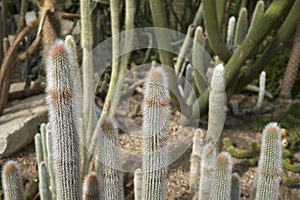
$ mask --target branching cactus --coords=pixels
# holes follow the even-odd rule
[[[22,182],[21,174],[19,165],[14,161],[7,161],[4,166],[3,168],[2,175],[2,182],[5,200],[25,200],[24,191],[23,187]]]
[[[205,136],[202,130],[201,129],[197,129],[195,132],[193,139],[193,145],[191,158],[190,173],[190,183],[191,196],[193,197],[196,192],[198,191],[199,187],[200,170],[201,154],[204,143],[204,136]]]
[[[216,167],[216,153],[215,149],[212,145],[212,144],[209,143],[204,146],[201,159],[202,159],[201,166],[200,177],[201,175],[199,186],[199,199],[209,199],[210,197],[212,188],[214,183]]]
[[[223,152],[221,153],[220,153],[217,159],[216,170],[215,181],[211,197],[212,200],[230,200],[231,194],[230,195],[231,189],[231,184],[232,168],[233,162],[231,157],[229,153],[227,152]]]
[[[49,120],[51,125],[53,145],[53,158],[56,181],[56,199],[82,199],[80,173],[79,148],[79,139],[76,127],[76,120],[75,115],[76,109],[74,105],[74,94],[75,90],[73,80],[73,60],[71,52],[68,46],[61,40],[56,40],[50,48],[47,54],[46,66],[47,70],[47,101],[49,109]]]
[[[100,149],[99,153],[100,153],[99,157],[102,162],[103,166],[104,196],[105,200],[120,200],[124,199],[123,182],[122,171],[118,170],[121,165],[119,144],[118,131],[117,127],[114,121],[111,118],[107,117],[102,120],[101,125],[101,130],[99,130],[100,135],[99,142]]]
[[[98,175],[94,172],[89,172],[89,173],[86,177],[84,181],[83,190],[83,200],[100,200],[100,187]]]
[[[280,130],[277,123],[270,123],[265,127],[263,131],[262,142],[261,152],[258,169],[258,178],[256,194],[256,200],[274,200],[278,199],[279,184],[281,179],[282,166],[281,139],[281,135]]]
[[[142,183],[142,200],[162,200],[166,199],[166,180],[168,157],[167,140],[169,129],[169,94],[167,81],[167,77],[164,71],[161,67],[153,67],[150,71],[146,78],[144,88],[145,88],[143,104],[143,134],[142,132],[143,139],[142,143],[143,151],[142,168],[143,172]]]
[[[225,120],[225,107],[226,103],[225,84],[225,77],[224,79],[225,71],[224,67],[221,63],[215,67],[213,73],[211,82],[211,86],[212,90],[210,93],[209,100],[209,113],[207,137],[208,141],[212,141],[213,145],[217,143],[216,149],[218,153],[220,148],[220,143],[221,141],[219,139],[221,135],[223,128]]]
[[[240,200],[241,186],[241,182],[240,177],[237,173],[233,173],[231,179],[231,198],[229,199],[234,200]]]

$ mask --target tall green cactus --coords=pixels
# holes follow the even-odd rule
[[[24,191],[23,187],[22,182],[20,167],[15,161],[7,161],[3,167],[2,176],[2,182],[4,193],[5,200],[25,200]]]
[[[258,178],[256,194],[256,200],[274,200],[278,199],[279,184],[280,184],[282,168],[281,145],[281,135],[280,130],[277,123],[270,123],[265,127],[263,131],[262,142],[261,152],[258,169]]]
[[[199,199],[209,199],[211,194],[211,190],[213,186],[215,177],[216,165],[216,153],[215,149],[211,143],[209,143],[204,146],[201,159],[202,159],[201,163],[201,167],[200,176],[201,176],[199,186]]]
[[[74,99],[73,97],[76,89],[74,88],[73,73],[74,71],[72,54],[68,46],[61,40],[56,40],[48,51],[46,64],[47,72],[47,102],[49,109],[49,117],[53,138],[53,147],[54,167],[56,179],[56,199],[82,199],[81,191],[79,145],[79,139],[76,127],[76,108],[74,105]]]
[[[233,162],[231,157],[229,153],[227,152],[223,152],[221,153],[220,153],[217,159],[216,170],[215,181],[211,197],[212,200],[230,200],[231,194],[230,195],[231,188],[231,184],[232,168]]]
[[[242,8],[239,13],[238,20],[236,25],[234,41],[234,45],[240,45],[243,41],[247,33],[248,29],[248,13],[246,8]]]
[[[89,172],[87,176],[85,178],[83,186],[83,200],[100,200],[100,187],[98,175],[94,172]]]
[[[226,44],[229,49],[232,49],[233,48],[234,38],[235,30],[236,22],[236,18],[233,16],[229,18],[228,26],[227,31],[227,35]]]
[[[100,149],[99,154],[100,152],[99,158],[101,159],[103,166],[104,190],[104,196],[105,200],[120,200],[124,199],[123,182],[122,172],[119,169],[121,165],[120,157],[118,129],[114,121],[111,118],[107,117],[102,120],[101,125],[101,130],[99,130],[100,135],[99,142]]]
[[[164,71],[161,67],[153,67],[146,78],[144,87],[145,89],[143,104],[143,132],[142,134],[143,138],[142,142],[143,152],[142,167],[143,173],[142,182],[143,180],[142,189],[142,200],[149,200],[166,199],[166,180],[168,157],[167,140],[169,129],[169,94],[168,90],[167,77]]]

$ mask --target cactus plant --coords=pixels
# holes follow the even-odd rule
[[[236,18],[233,16],[229,18],[228,26],[227,31],[227,35],[226,44],[229,49],[232,49],[233,48],[234,40],[235,28],[236,22]]]
[[[123,182],[122,172],[119,169],[120,164],[121,166],[120,159],[119,141],[118,134],[118,130],[116,124],[111,118],[107,117],[102,120],[101,124],[101,128],[98,134],[100,134],[99,139],[100,145],[99,157],[103,165],[104,195],[105,200],[120,200],[124,199]]]
[[[89,172],[87,176],[85,178],[83,186],[83,200],[99,200],[100,198],[100,187],[98,175],[94,172]]]
[[[223,143],[227,152],[229,152],[233,157],[238,158],[252,158],[259,153],[260,149],[260,145],[256,142],[254,141],[250,142],[250,146],[249,150],[245,150],[236,148],[231,144],[230,138],[227,138],[227,137],[223,139]]]
[[[199,187],[200,170],[201,166],[200,164],[201,162],[201,156],[202,150],[204,143],[204,136],[205,136],[202,130],[201,129],[197,129],[195,132],[193,139],[193,143],[191,159],[190,172],[190,184],[189,182],[191,192],[191,196],[195,196],[193,195],[198,191]]]
[[[240,200],[241,192],[241,182],[240,177],[237,173],[233,173],[231,179],[231,198],[229,199],[234,200]]]
[[[73,75],[74,70],[72,54],[68,46],[61,40],[56,40],[52,45],[48,51],[46,66],[47,68],[47,103],[50,111],[49,116],[53,138],[53,158],[56,181],[56,199],[81,199],[80,163],[79,150],[79,138],[76,126],[76,109],[73,98],[76,88],[74,88]]]
[[[46,140],[47,150],[48,154],[47,163],[47,167],[49,175],[50,181],[50,190],[52,194],[52,200],[55,200],[56,198],[55,178],[54,166],[53,165],[53,149],[52,134],[50,130],[49,130],[47,131]],[[49,126],[49,125],[50,124],[46,125]],[[50,129],[50,127],[48,128]]]
[[[231,184],[232,168],[233,162],[231,157],[229,153],[227,152],[222,152],[218,155],[216,167],[215,181],[211,195],[211,199],[214,200],[230,200],[231,194],[230,195],[231,188]]]
[[[269,123],[263,130],[262,142],[261,153],[259,161],[257,187],[256,200],[262,200],[262,199],[266,200],[271,199],[273,200],[278,199],[278,195],[279,185],[281,178],[282,167],[281,156],[281,137],[280,130],[277,123]]]
[[[137,200],[142,200],[141,195],[142,197],[142,172],[140,168],[139,168],[135,170],[134,175],[134,199]]]
[[[199,199],[210,199],[211,191],[212,186],[213,188],[214,183],[216,167],[216,153],[215,149],[210,142],[203,147],[203,150],[201,159],[201,166],[200,177],[201,175],[199,186]]]
[[[153,67],[150,71],[146,78],[144,87],[145,89],[143,104],[143,132],[142,134],[143,138],[142,142],[143,154],[143,162],[142,167],[143,172],[142,182],[143,180],[142,189],[142,199],[146,200],[153,199],[166,199],[166,168],[168,161],[168,157],[167,140],[169,129],[169,94],[166,74],[161,67]]]
[[[50,189],[49,190],[50,184],[50,179],[47,167],[45,161],[43,161],[39,164],[38,168],[39,178],[39,187],[40,199],[43,200],[50,200],[52,199]]]
[[[40,163],[44,160],[43,156],[43,152],[41,138],[41,134],[37,133],[35,136],[34,140],[35,144],[35,149],[37,160],[38,165]]]
[[[241,10],[240,10],[236,26],[234,40],[234,45],[240,45],[244,39],[247,33],[248,29],[248,21],[247,17],[248,17],[247,9],[245,8],[241,8]]]
[[[2,182],[4,193],[5,199],[8,200],[25,200],[24,191],[23,187],[22,182],[20,167],[15,161],[7,161],[3,167],[2,174]]]

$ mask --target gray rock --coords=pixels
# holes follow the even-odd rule
[[[34,140],[34,136],[36,133],[38,124],[46,122],[48,117],[46,104],[44,95],[35,95],[37,96],[30,97],[23,100],[16,100],[8,103],[4,111],[3,115],[0,116],[0,157],[7,157],[23,148]]]

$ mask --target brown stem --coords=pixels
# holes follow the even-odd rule
[[[4,107],[7,101],[10,83],[10,77],[12,76],[13,72],[13,68],[12,66],[15,60],[16,54],[20,43],[29,32],[34,29],[38,27],[39,21],[39,19],[36,19],[25,27],[16,37],[14,41],[8,50],[7,53],[4,58],[0,71],[0,115],[3,113]]]
[[[24,52],[18,56],[18,61],[22,62],[26,60],[29,56],[31,56],[37,47],[41,39],[40,35],[38,35],[32,43],[30,47]]]
[[[75,13],[62,13],[61,17],[64,19],[73,20],[80,19],[80,15]]]

